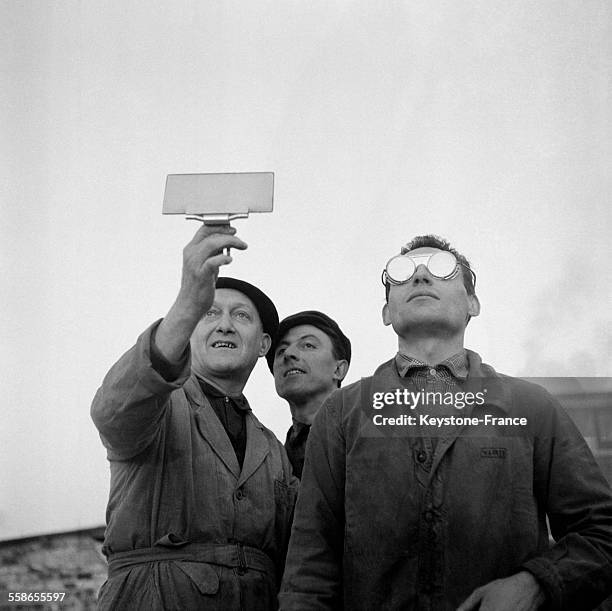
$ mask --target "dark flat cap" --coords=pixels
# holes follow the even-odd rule
[[[280,322],[277,333],[273,338],[272,346],[266,355],[266,357],[270,371],[273,371],[274,356],[277,347],[283,338],[290,329],[299,325],[311,325],[319,329],[329,336],[334,347],[334,351],[341,359],[345,359],[350,365],[351,355],[351,344],[349,339],[344,334],[337,323],[331,318],[325,314],[318,311],[310,310],[300,312],[287,317]]]
[[[278,313],[274,304],[268,296],[255,286],[245,281],[229,277],[218,277],[216,284],[217,289],[223,288],[236,290],[244,294],[252,301],[256,308],[262,323],[263,331],[268,334],[273,338],[277,335],[279,324],[279,318]]]

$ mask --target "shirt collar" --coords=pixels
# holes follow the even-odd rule
[[[444,360],[436,365],[432,365],[424,362],[411,356],[398,352],[395,358],[395,362],[398,372],[401,377],[409,377],[415,373],[418,369],[436,367],[444,367],[448,369],[453,377],[464,382],[468,375],[468,361],[465,349],[462,350]]]
[[[287,439],[288,441],[292,441],[304,435],[307,435],[312,425],[301,422],[294,419],[291,427],[288,432]]]
[[[250,411],[251,409],[246,397],[242,393],[239,395],[229,395],[207,380],[201,377],[196,374],[196,377],[204,394],[208,397],[224,399],[222,398],[228,397],[231,402],[238,408],[245,411]]]
[[[464,383],[464,390],[472,392],[486,391],[487,395],[486,405],[495,405],[507,413],[511,413],[513,405],[513,393],[517,382],[514,378],[497,373],[493,367],[484,363],[476,352],[466,349],[465,353],[467,361],[468,376]],[[389,384],[395,384],[399,373],[398,360],[400,355],[398,355],[382,364],[375,370],[374,377],[378,383]]]

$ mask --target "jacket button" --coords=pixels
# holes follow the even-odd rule
[[[422,463],[426,461],[427,457],[427,455],[425,451],[421,450],[417,452],[416,458],[419,463]]]
[[[243,499],[245,495],[242,489],[238,489],[235,493],[235,497],[237,500],[241,500]]]

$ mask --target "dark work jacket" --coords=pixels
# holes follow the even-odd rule
[[[427,435],[419,436],[410,427],[373,425],[372,393],[402,389],[408,382],[398,375],[393,359],[379,367],[373,376],[333,393],[319,411],[311,429],[280,599],[282,610],[328,609],[453,611],[477,587],[524,570],[532,572],[548,596],[547,608],[572,610],[591,609],[612,590],[612,493],[578,430],[553,397],[537,385],[498,374],[468,350],[469,374],[463,390],[486,390],[486,404],[455,410],[458,416],[526,417],[527,427],[471,426],[446,427],[434,445]],[[410,413],[410,409],[393,406],[386,415]],[[546,521],[547,514],[556,544],[549,543]]]
[[[274,609],[283,566],[298,480],[291,475],[291,468],[282,444],[250,411],[246,414],[247,442],[242,470],[226,433],[187,364],[175,381],[167,382],[151,365],[150,350],[151,326],[109,371],[96,395],[91,412],[110,460],[111,479],[104,550],[109,562],[109,578],[100,591],[99,609]]]

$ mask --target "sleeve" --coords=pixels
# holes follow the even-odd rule
[[[94,398],[91,408],[91,416],[100,434],[103,443],[106,448],[109,460],[128,460],[143,451],[152,441],[158,433],[169,401],[170,393],[183,385],[190,373],[190,354],[188,350],[178,364],[167,364],[159,354],[153,356],[160,371],[153,366],[151,349],[152,339],[160,321],[157,321],[140,336],[135,345],[122,356],[108,372]],[[169,373],[178,374],[175,379],[167,380]]]
[[[341,394],[335,391],[319,411],[311,428],[306,448],[306,455],[289,546],[284,577],[279,596],[280,609],[294,611],[312,609],[333,609],[341,607],[342,591],[342,562],[344,539],[345,442],[341,424]]]
[[[612,492],[581,434],[564,410],[552,397],[548,396],[550,408],[540,429],[541,433],[535,440],[535,476],[534,484],[538,500],[546,508],[554,543],[545,553],[526,562],[523,567],[534,575],[547,593],[552,608],[575,611],[591,609],[612,592]]]

